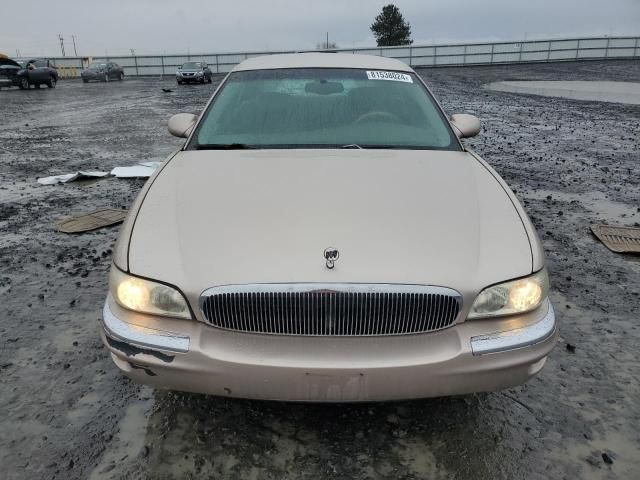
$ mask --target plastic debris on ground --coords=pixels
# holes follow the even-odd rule
[[[141,162],[136,165],[125,167],[116,167],[110,171],[111,175],[115,176],[119,178],[135,178],[148,177],[152,175],[157,168],[162,162]]]
[[[66,183],[74,181],[79,179],[94,178],[98,178],[107,176],[110,174],[107,172],[95,171],[76,171],[78,172],[67,174],[57,175],[39,178],[38,177],[37,182],[43,185],[52,185],[60,183]]]
[[[117,224],[123,221],[127,214],[127,210],[122,210],[108,208],[96,210],[90,213],[69,218],[64,220],[57,225],[58,231],[65,233],[77,233],[84,232]]]
[[[608,248],[613,252],[622,253],[640,253],[640,228],[634,227],[622,227],[603,225],[591,225],[591,229],[595,236]]]
[[[74,173],[64,174],[38,178],[37,183],[44,185],[54,185],[60,183],[66,183],[82,179],[105,177],[111,175],[120,178],[145,178],[151,176],[162,162],[156,161],[151,161],[147,162],[141,162],[135,165],[124,167],[115,167],[110,172],[94,171],[78,171]]]

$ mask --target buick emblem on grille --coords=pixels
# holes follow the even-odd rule
[[[335,261],[337,261],[339,257],[339,251],[333,247],[329,247],[324,250],[324,257],[326,261],[326,267],[329,269],[333,269],[335,265]]]

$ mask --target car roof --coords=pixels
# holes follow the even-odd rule
[[[278,54],[255,57],[245,60],[235,67],[232,71],[239,71],[292,68],[354,68],[378,70],[392,70],[410,72],[414,71],[408,65],[398,60],[385,57],[344,53],[329,53],[309,53],[287,54]]]

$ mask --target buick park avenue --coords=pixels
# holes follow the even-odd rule
[[[244,61],[225,77],[200,116],[181,113],[169,119],[169,132],[187,140],[150,178],[130,210],[115,246],[101,334],[116,366],[136,381],[155,387],[233,397],[295,401],[351,402],[420,398],[498,390],[524,383],[542,369],[558,335],[553,308],[548,298],[549,282],[540,241],[522,206],[500,176],[460,140],[480,133],[480,122],[472,115],[446,115],[421,78],[408,65],[389,58],[329,53],[262,56]]]

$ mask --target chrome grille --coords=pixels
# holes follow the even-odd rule
[[[430,332],[449,327],[455,323],[461,308],[462,299],[457,291],[442,287],[413,285],[379,284],[255,284],[215,287],[203,292],[200,301],[201,311],[208,322],[217,327],[236,331],[267,334],[318,336],[365,336],[410,334]]]

